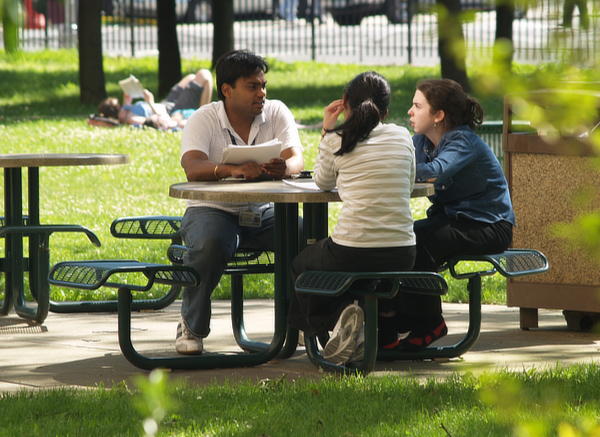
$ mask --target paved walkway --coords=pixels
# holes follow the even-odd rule
[[[147,372],[134,367],[121,355],[117,338],[117,315],[111,313],[55,314],[51,313],[43,325],[30,324],[13,314],[0,318],[0,391],[12,391],[63,386],[81,387],[110,386]],[[600,357],[600,333],[570,332],[560,311],[540,310],[540,329],[520,331],[518,320],[518,309],[484,305],[481,336],[473,349],[459,359],[416,362],[378,363],[374,375],[380,375],[391,372],[418,377],[441,377],[464,370],[479,371],[499,369],[519,370],[533,368],[540,370],[573,363],[597,361]],[[299,347],[294,356],[287,360],[277,360],[252,368],[202,370],[173,372],[174,377],[184,379],[193,384],[208,384],[214,381],[226,381],[276,379],[284,375],[289,380],[305,377],[320,378],[323,374],[310,363],[303,348]],[[180,304],[177,302],[167,309],[155,312],[135,313],[132,324],[134,345],[141,351],[150,351],[167,355],[174,354],[174,339]],[[228,302],[216,301],[213,306],[212,332],[204,344],[207,351],[239,351],[232,336]],[[251,338],[269,342],[273,324],[272,300],[250,300],[245,302],[246,328]],[[468,306],[460,304],[444,304],[444,314],[451,333],[438,344],[450,344],[459,340],[460,333],[466,332]]]

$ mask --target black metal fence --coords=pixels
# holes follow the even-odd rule
[[[437,15],[432,11],[436,0],[234,0],[235,23],[234,28],[236,48],[249,48],[258,53],[284,60],[315,60],[319,62],[430,65],[439,63],[437,52]],[[598,15],[597,0],[537,0],[529,5],[516,7],[513,34],[516,62],[556,61],[574,55],[583,62],[596,61],[598,57]],[[110,55],[138,56],[157,53],[156,2],[161,0],[103,0],[103,52]],[[78,0],[22,0],[20,41],[24,50],[33,50],[77,47],[77,16]],[[213,41],[212,2],[217,0],[176,0],[179,45],[183,56],[211,58]],[[460,0],[466,18],[463,28],[470,57],[489,57],[494,43],[496,25],[495,0]]]

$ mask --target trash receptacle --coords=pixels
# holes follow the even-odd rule
[[[517,118],[515,107],[524,101],[519,94],[505,96],[504,108],[503,143],[505,171],[516,217],[513,242],[513,247],[537,249],[548,257],[550,268],[546,274],[519,279],[510,279],[507,283],[507,306],[520,308],[520,325],[522,329],[538,328],[538,309],[562,309],[570,329],[590,329],[600,318],[600,266],[586,255],[582,249],[566,250],[563,242],[551,234],[552,225],[559,222],[570,222],[581,212],[600,211],[600,172],[591,165],[598,158],[585,132],[568,130],[552,132],[529,128],[525,131],[515,131]],[[547,91],[541,90],[528,95],[543,111],[544,105],[559,104],[558,91]],[[594,95],[597,100],[595,120],[600,120],[600,93],[591,91],[576,91],[575,95],[588,99]],[[588,186],[596,189],[596,197],[585,202],[577,203],[581,191]],[[594,123],[587,129],[593,129]]]

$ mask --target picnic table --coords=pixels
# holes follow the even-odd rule
[[[4,299],[0,308],[0,314],[7,314],[13,309],[20,316],[42,324],[52,306],[49,297],[49,286],[47,277],[49,269],[49,237],[54,232],[83,232],[95,246],[100,246],[100,242],[92,231],[80,225],[64,224],[40,224],[40,190],[39,167],[102,165],[115,165],[129,163],[129,156],[121,154],[43,154],[0,154],[0,167],[4,167],[4,216],[0,224],[0,238],[5,238],[5,255],[0,260],[0,270],[5,276],[5,288]],[[22,168],[28,168],[28,208],[27,215],[22,214],[24,207],[22,175]],[[25,299],[24,275],[29,272],[29,289],[37,304],[34,308],[27,307]],[[29,238],[29,254],[27,258],[24,254],[24,238]]]
[[[236,354],[222,353],[204,354],[200,356],[149,356],[140,354],[132,344],[131,331],[132,291],[148,291],[154,282],[172,284],[179,286],[194,286],[200,279],[190,267],[178,265],[150,265],[131,260],[97,261],[69,261],[56,264],[50,272],[50,282],[55,285],[86,289],[96,289],[102,286],[118,288],[119,343],[124,356],[135,366],[148,370],[160,367],[174,369],[201,369],[252,366],[264,363],[276,357],[286,358],[292,355],[296,348],[298,340],[298,331],[287,326],[288,299],[292,285],[289,273],[289,266],[294,256],[306,245],[316,239],[326,237],[328,232],[328,218],[327,203],[340,201],[337,191],[327,192],[310,189],[303,185],[292,186],[281,181],[248,182],[241,180],[224,180],[217,182],[190,182],[171,185],[170,196],[175,198],[226,201],[275,202],[275,257],[274,276],[275,281],[274,300],[275,323],[273,336],[269,344],[242,338],[238,343],[245,353]],[[234,330],[243,331],[243,313],[233,308],[240,307],[243,296],[235,296],[232,288],[232,318]],[[148,279],[145,285],[139,286],[116,278],[115,274],[125,274],[129,272],[143,273]],[[414,184],[413,197],[433,194],[433,184]],[[303,203],[303,241],[299,243],[298,203]],[[236,274],[252,273],[253,270],[239,267]],[[138,219],[126,219],[118,223],[143,223]],[[238,331],[236,341],[241,336]],[[148,217],[142,221],[147,224]]]

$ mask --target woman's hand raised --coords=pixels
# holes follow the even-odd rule
[[[344,110],[343,100],[339,99],[332,102],[324,109],[323,128],[329,130],[334,128],[339,116]]]

